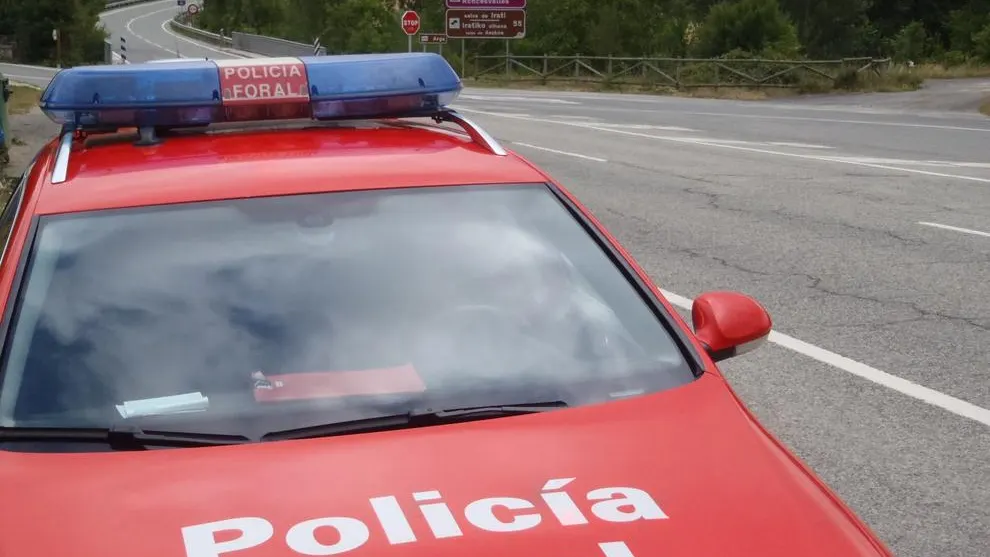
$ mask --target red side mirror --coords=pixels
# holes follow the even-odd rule
[[[713,360],[719,361],[751,351],[761,345],[767,338],[772,328],[772,321],[767,311],[755,300],[741,293],[721,291],[703,293],[695,299],[692,306],[692,319],[696,337],[703,343]]]

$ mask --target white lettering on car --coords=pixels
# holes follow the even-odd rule
[[[274,526],[264,518],[254,517],[239,518],[224,520],[183,528],[182,532],[188,557],[217,557],[223,554],[258,546],[270,540],[274,534]],[[215,532],[239,532],[238,536],[227,541],[221,542],[216,541]]]
[[[497,506],[510,510],[526,510],[536,508],[532,503],[523,499],[508,497],[496,497],[479,500],[468,504],[465,510],[465,515],[468,521],[478,528],[492,532],[511,532],[529,529],[535,527],[541,522],[542,518],[538,513],[525,513],[515,514],[508,520],[501,520],[496,516],[494,511]]]
[[[463,534],[452,513],[445,503],[440,502],[420,505],[420,510],[429,525],[434,536],[438,539],[461,536]],[[437,491],[413,493],[414,500],[418,502],[429,501],[436,501],[441,499],[441,494]]]
[[[317,556],[335,555],[351,551],[360,547],[368,541],[370,534],[368,527],[361,521],[350,517],[328,517],[309,520],[297,524],[291,527],[286,535],[286,544],[289,548],[302,555]],[[316,531],[321,528],[333,528],[337,531],[338,539],[335,543],[328,545],[322,543],[317,539]]]
[[[553,517],[562,527],[589,524],[588,517],[573,498],[563,490],[577,478],[551,479],[544,484],[540,494],[546,508],[542,509],[528,499],[505,496],[484,498],[468,503],[463,510],[463,518],[469,524],[480,530],[499,533],[518,532],[539,527],[545,518]],[[274,525],[264,518],[242,517],[182,527],[181,532],[188,557],[218,557],[270,543],[275,533]],[[356,518],[331,516],[310,519],[291,526],[284,536],[284,544],[296,554],[311,556],[339,555],[359,549],[369,541],[371,532],[367,524]],[[604,522],[623,523],[646,520],[663,520],[669,518],[648,492],[634,487],[604,487],[588,491],[584,499],[591,504],[590,513]],[[417,542],[417,537],[398,498],[394,496],[382,496],[369,499],[370,507],[389,543],[394,545]],[[435,539],[463,537],[465,533],[439,491],[431,490],[413,493],[411,498],[418,506]],[[599,545],[604,554],[619,556],[628,551],[623,542],[608,542]],[[317,535],[318,530],[335,530],[335,536]]]

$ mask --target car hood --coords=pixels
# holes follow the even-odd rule
[[[56,455],[0,452],[0,555],[15,557],[125,555],[147,557],[247,557],[317,555],[440,557],[453,556],[559,555],[563,557],[782,556],[820,557],[887,555],[867,530],[754,423],[719,377],[706,375],[694,383],[660,394],[547,413],[401,431],[228,447]]]

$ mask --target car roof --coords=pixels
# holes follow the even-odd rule
[[[45,170],[35,214],[50,214],[236,198],[334,191],[434,186],[547,182],[550,178],[515,153],[497,154],[485,143],[448,127],[401,122],[370,122],[281,128],[270,125],[233,131],[216,130],[208,133],[176,134],[162,137],[157,145],[137,146],[131,134],[105,134],[73,139],[65,169],[65,180],[52,181],[53,167]],[[52,167],[57,165],[55,156],[50,157]],[[48,148],[58,150],[57,141]]]

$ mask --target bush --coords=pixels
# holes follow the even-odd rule
[[[894,60],[898,62],[904,62],[911,61],[918,62],[924,59],[928,51],[928,38],[926,30],[921,22],[916,21],[907,25],[899,31],[892,41],[893,53]]]
[[[776,0],[739,0],[734,2],[722,2],[712,6],[697,32],[697,41],[694,47],[695,54],[702,57],[713,57],[736,50],[760,54],[769,53],[778,58],[794,58],[798,56],[800,49],[796,28],[783,12]]]
[[[988,24],[973,36],[974,50],[977,58],[983,62],[990,62],[990,24]]]

